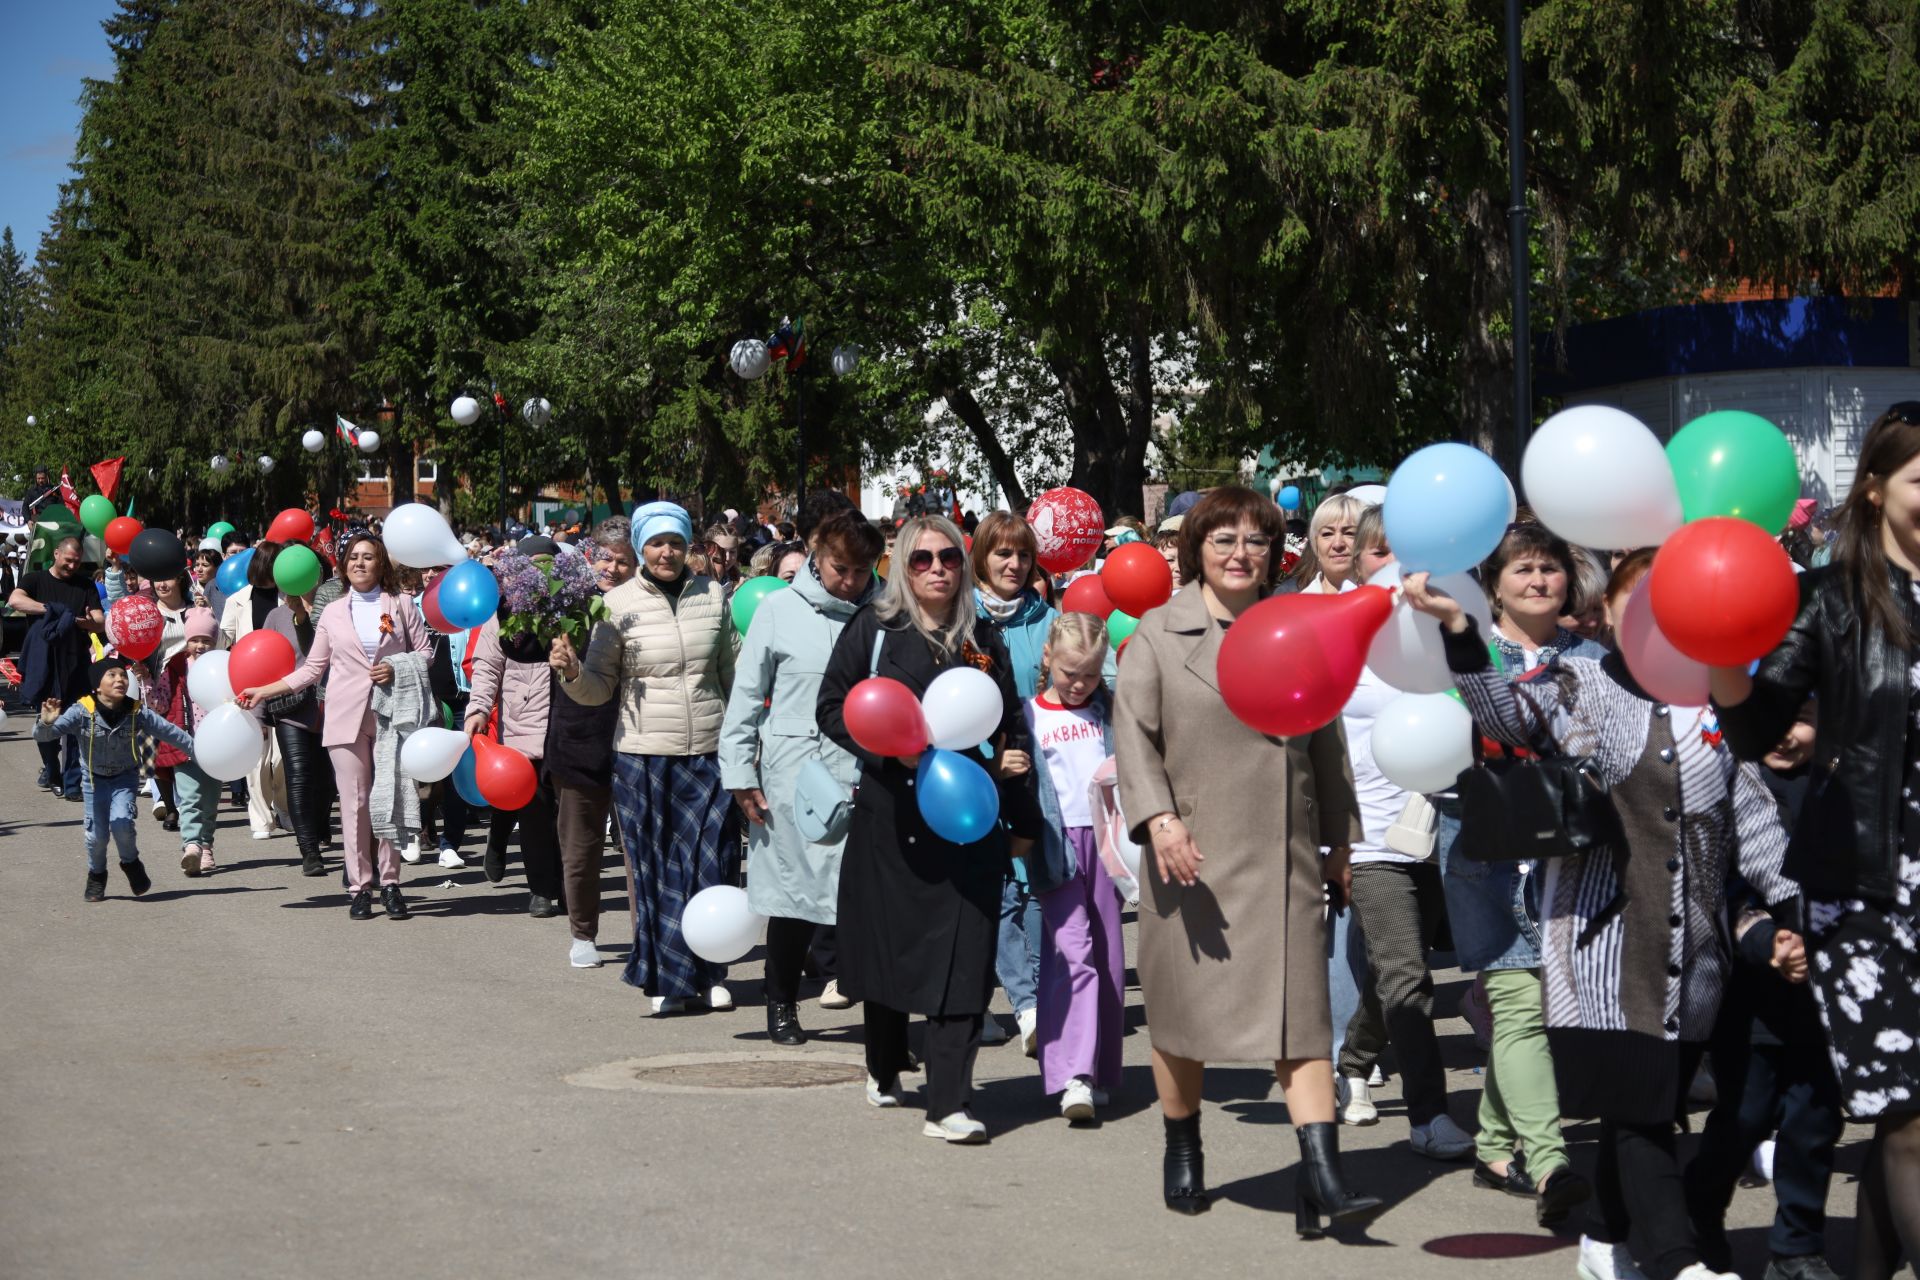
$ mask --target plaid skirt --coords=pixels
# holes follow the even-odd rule
[[[612,794],[617,827],[630,875],[635,940],[622,979],[655,997],[703,997],[707,989],[724,978],[726,967],[702,961],[686,948],[680,925],[687,901],[701,889],[736,882],[741,850],[731,794],[723,788],[716,755],[664,756],[615,753]]]

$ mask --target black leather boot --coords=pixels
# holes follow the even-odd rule
[[[775,1044],[785,1046],[797,1046],[806,1043],[806,1037],[797,1017],[797,1004],[793,1002],[770,1002],[767,1007],[767,1020],[769,1039]]]
[[[386,884],[381,887],[381,899],[384,910],[389,919],[402,920],[410,918],[410,912],[401,894],[399,884]]]
[[[1197,1112],[1179,1120],[1163,1117],[1166,1144],[1163,1165],[1163,1194],[1167,1207],[1177,1212],[1192,1215],[1208,1211],[1210,1203],[1205,1187],[1204,1162],[1200,1132],[1200,1116]]]
[[[136,897],[143,895],[151,889],[151,879],[143,864],[137,858],[131,861],[124,861],[119,864],[127,879],[130,887]]]
[[[1297,1126],[1302,1159],[1296,1174],[1296,1228],[1301,1239],[1319,1239],[1329,1227],[1349,1227],[1365,1225],[1386,1207],[1383,1200],[1347,1190],[1340,1168],[1336,1124],[1325,1122]],[[1331,1220],[1322,1224],[1323,1217]]]
[[[104,871],[95,872],[90,870],[87,874],[84,900],[88,902],[100,902],[105,900],[108,878],[108,873]]]

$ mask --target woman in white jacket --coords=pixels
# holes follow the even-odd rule
[[[680,927],[686,904],[699,890],[733,881],[738,870],[739,844],[732,798],[724,787],[716,754],[738,639],[730,624],[724,586],[686,567],[692,517],[675,503],[657,502],[641,506],[632,517],[632,540],[642,562],[642,571],[604,596],[613,624],[595,627],[585,659],[561,660],[561,688],[568,697],[590,707],[619,697],[621,710],[615,741],[613,803],[632,881],[635,940],[622,978],[651,996],[655,1013],[679,1012],[689,1000],[704,997],[712,1009],[732,1008],[723,967],[701,960],[687,949]]]

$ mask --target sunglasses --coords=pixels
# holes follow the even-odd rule
[[[1920,401],[1903,401],[1892,404],[1888,409],[1886,416],[1908,425],[1920,426]]]
[[[936,553],[926,549],[917,549],[910,554],[907,561],[910,571],[916,574],[924,574],[932,568]],[[965,564],[966,556],[959,548],[948,546],[938,551],[938,558],[942,566],[948,570],[957,571]]]

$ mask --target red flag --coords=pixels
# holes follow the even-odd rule
[[[114,496],[114,492],[120,479],[125,457],[123,456],[93,464],[90,468],[91,473],[101,494],[111,500]]]
[[[59,494],[62,501],[74,516],[79,517],[79,499],[77,493],[72,484],[67,469],[63,466],[59,487]]]

